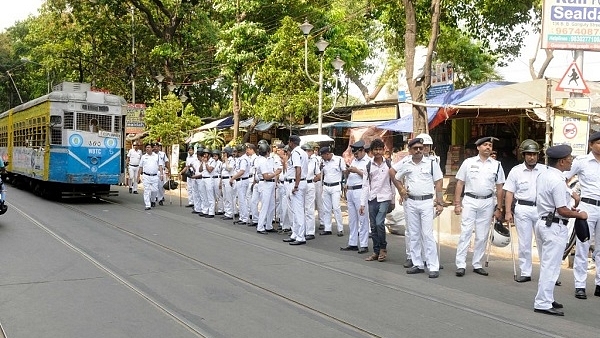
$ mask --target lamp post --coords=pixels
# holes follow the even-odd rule
[[[24,63],[32,63],[40,66],[46,71],[47,89],[47,94],[51,93],[50,92],[51,86],[49,69],[48,71],[47,67],[42,64],[31,60],[27,58],[21,58],[20,61]]]
[[[186,93],[182,91],[182,93],[179,97],[179,98],[182,103],[182,116],[184,113],[184,106],[185,102],[189,99],[188,98],[185,94]]]
[[[159,92],[159,101],[162,101],[162,83],[164,79],[164,77],[163,75],[159,73],[155,78],[158,82]]]
[[[308,34],[315,27],[306,20],[299,27],[303,34],[305,42],[304,47],[304,56],[305,72],[310,81],[316,84],[318,84],[319,88],[318,120],[317,126],[318,134],[322,134],[323,112],[323,69],[324,53],[329,44],[322,36],[315,44],[319,54],[319,75],[318,82],[312,79],[308,71]],[[340,59],[338,55],[332,64],[337,73],[345,63],[344,61]],[[337,76],[336,78],[336,89],[337,87]]]

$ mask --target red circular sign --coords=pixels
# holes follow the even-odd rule
[[[568,139],[573,139],[577,134],[577,127],[575,124],[571,123],[567,123],[563,128],[563,132],[564,136]]]

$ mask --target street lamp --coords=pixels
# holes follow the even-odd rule
[[[155,78],[158,82],[159,92],[159,101],[162,101],[162,83],[164,79],[164,77],[163,75],[159,73]]]
[[[47,94],[51,93],[50,92],[51,84],[50,79],[50,75],[49,71],[46,66],[45,66],[42,64],[31,60],[27,58],[21,58],[20,61],[24,63],[31,63],[36,64],[42,67],[46,72],[47,78],[46,77],[47,83]]]
[[[319,39],[315,44],[319,54],[319,77],[318,82],[312,79],[308,71],[308,36],[314,27],[314,26],[305,19],[304,23],[299,26],[304,36],[305,43],[304,48],[305,73],[311,82],[318,84],[319,88],[318,122],[317,124],[318,128],[318,134],[322,134],[323,112],[323,69],[324,53],[329,44],[322,36]],[[346,63],[337,56],[332,65],[338,73],[341,67]],[[336,78],[336,89],[337,87],[337,76]]]
[[[185,94],[186,93],[182,91],[181,96],[180,94],[179,98],[182,103],[182,111],[181,113],[183,117],[184,111],[184,106],[185,102],[189,99],[188,98]]]

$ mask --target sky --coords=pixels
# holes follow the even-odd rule
[[[530,35],[527,39],[521,51],[521,56],[511,63],[506,67],[497,69],[499,74],[507,81],[521,82],[531,80],[529,73],[529,60],[535,51],[538,37],[537,35]],[[25,20],[29,15],[37,15],[39,7],[45,0],[19,0],[18,5],[4,6],[0,14],[0,32],[11,26],[17,21]],[[572,53],[569,51],[555,51],[554,55],[554,59],[550,64],[546,71],[545,76],[556,78],[561,78],[565,73],[572,61]],[[600,65],[600,52],[584,52],[584,65],[582,71],[585,80],[600,81],[600,72],[593,72],[592,69],[597,69]],[[537,72],[545,58],[545,54],[542,50],[538,50],[537,60],[535,64]]]

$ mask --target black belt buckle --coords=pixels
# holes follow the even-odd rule
[[[591,205],[600,206],[600,201],[585,197],[583,197],[582,196],[581,201]]]
[[[362,185],[355,185],[353,186],[348,186],[348,188],[346,189],[350,190],[354,190],[361,189],[362,187]]]
[[[517,200],[517,203],[521,205],[532,206],[536,206],[536,203],[531,201],[521,200]]]
[[[307,180],[307,183],[313,183],[314,182],[313,179],[309,179],[311,180]]]
[[[433,195],[431,194],[427,195],[419,196],[413,196],[409,195],[408,197],[409,199],[418,200],[425,200],[432,199],[433,197]]]
[[[336,186],[340,184],[339,182],[334,183],[330,183],[324,182],[323,184],[326,186],[332,187]]]
[[[494,194],[490,194],[486,196],[479,196],[472,193],[465,193],[466,196],[476,199],[487,199],[492,197],[493,195]]]

